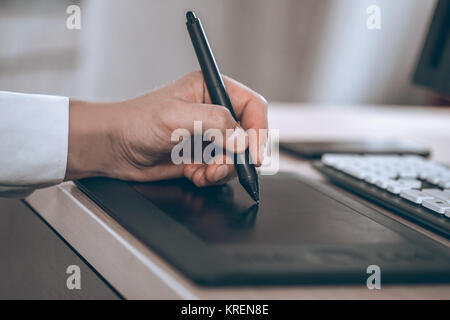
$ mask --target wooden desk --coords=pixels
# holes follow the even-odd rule
[[[78,190],[74,184],[70,182],[35,192],[25,200],[114,287],[125,297],[131,299],[147,298],[152,299],[180,298],[185,299],[359,299],[450,299],[450,285],[382,285],[382,290],[368,290],[364,283],[359,286],[319,286],[203,288],[194,284],[135,238]],[[366,106],[344,107],[323,107],[304,105],[278,104],[273,103],[269,110],[270,127],[280,129],[281,140],[321,138],[349,138],[386,137],[407,138],[431,147],[433,152],[433,159],[448,164],[450,160],[450,109],[441,109],[425,107],[374,107]],[[280,155],[280,169],[297,171],[314,179],[323,179],[311,167],[309,163],[287,155]],[[377,208],[381,212],[420,231],[450,247],[450,242],[371,204],[366,202],[369,206]]]

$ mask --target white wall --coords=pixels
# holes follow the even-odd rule
[[[269,100],[332,103],[379,103],[418,104],[426,102],[424,91],[410,84],[410,79],[435,2],[434,0],[263,0],[85,0],[81,2],[82,16],[82,30],[70,31],[65,28],[65,6],[73,1],[54,1],[38,2],[12,1],[0,2],[0,88],[10,90],[55,93],[90,99],[121,99],[136,95],[172,80],[198,67],[185,26],[185,10],[194,9],[202,19],[222,71],[244,82],[266,96]],[[369,31],[366,27],[366,6],[376,3],[382,8],[382,31]]]
[[[327,30],[321,42],[321,46],[317,53],[319,57],[314,76],[314,84],[308,96],[308,100],[319,102],[352,103],[396,103],[415,104],[426,103],[427,99],[425,92],[412,85],[410,81],[422,47],[424,38],[435,6],[436,1],[412,0],[340,0],[332,1],[328,16],[324,21],[327,25]],[[368,30],[365,25],[367,17],[365,13],[367,6],[377,4],[381,10],[381,30]]]

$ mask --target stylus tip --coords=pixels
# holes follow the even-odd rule
[[[240,180],[241,184],[245,190],[246,190],[249,195],[255,202],[259,201],[260,197],[259,192],[259,187],[258,180],[257,180],[244,179]]]

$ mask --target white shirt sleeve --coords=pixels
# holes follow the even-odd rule
[[[33,189],[48,186],[62,182],[66,171],[68,147],[69,98],[65,97],[16,93],[0,91],[0,196],[6,196],[23,197],[29,194]]]

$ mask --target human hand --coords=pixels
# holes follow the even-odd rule
[[[225,155],[218,155],[213,163],[175,165],[170,158],[171,151],[177,142],[171,141],[172,132],[179,128],[186,128],[192,135],[194,131],[194,121],[201,121],[203,131],[210,129],[219,129],[226,138],[225,130],[239,128],[256,130],[257,136],[250,135],[246,138],[243,130],[239,130],[236,139],[246,139],[245,146],[234,145],[233,152],[241,152],[250,145],[250,153],[256,166],[260,166],[267,137],[266,133],[260,133],[259,129],[267,129],[267,102],[263,97],[236,81],[223,75],[223,79],[235,113],[239,119],[240,124],[235,121],[228,110],[222,106],[212,105],[201,71],[195,71],[167,85],[139,97],[122,102],[110,103],[92,103],[77,101],[70,101],[69,130],[69,148],[65,180],[79,179],[86,177],[101,176],[134,181],[151,181],[183,177],[190,179],[197,187],[224,183],[234,176],[234,164],[227,164],[224,160]],[[226,141],[214,141],[225,146]]]

